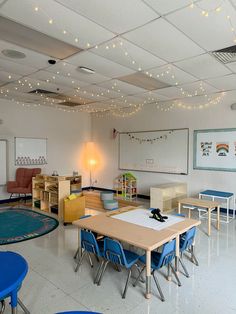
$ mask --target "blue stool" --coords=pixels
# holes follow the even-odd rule
[[[57,314],[102,314],[102,313],[87,311],[68,311],[70,312],[66,312],[54,313]]]
[[[8,252],[0,252],[0,299],[2,304],[2,308],[1,313],[3,313],[5,306],[4,299],[10,297],[11,300],[10,305],[11,303],[12,314],[17,314],[17,305],[18,303],[26,314],[30,314],[30,313],[21,301],[17,298],[17,294],[26,275],[28,271],[28,265],[25,259],[20,255],[16,253],[7,251]]]
[[[105,200],[104,202],[103,200],[104,208],[104,209],[109,210],[113,210],[118,209],[118,201],[116,200]]]
[[[100,197],[102,201],[113,200],[114,196],[114,193],[109,191],[104,191],[106,192],[101,192],[100,195]]]

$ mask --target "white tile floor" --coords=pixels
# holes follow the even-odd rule
[[[144,298],[144,284],[140,284],[134,289],[130,284],[125,301],[120,297],[125,282],[126,272],[118,273],[111,266],[105,274],[100,287],[94,285],[93,280],[96,269],[92,270],[85,260],[78,273],[74,273],[74,265],[73,255],[77,247],[77,231],[75,227],[70,225],[65,227],[61,225],[54,231],[42,237],[16,244],[1,247],[2,250],[10,250],[18,252],[26,258],[30,267],[29,272],[20,291],[20,297],[33,314],[52,314],[59,311],[80,310],[96,310],[103,313],[122,314],[147,314],[166,313],[193,314],[197,313],[206,314],[217,314],[222,313],[227,314],[236,313],[236,219],[229,224],[222,224],[219,233],[212,227],[212,235],[210,239],[205,233],[207,226],[204,220],[198,231],[196,242],[196,253],[200,266],[196,267],[186,259],[186,265],[190,274],[190,279],[181,274],[182,287],[178,287],[175,283],[166,281],[163,275],[166,271],[159,273],[158,277],[166,298],[166,302],[161,302],[153,282],[152,286],[153,296],[149,301]],[[11,313],[8,305],[5,314]],[[19,307],[18,314],[23,313]]]

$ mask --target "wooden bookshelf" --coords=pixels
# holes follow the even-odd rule
[[[73,191],[77,191],[81,190],[81,176],[56,176],[40,175],[36,175],[32,180],[32,199],[33,207],[37,208],[44,211],[51,213],[57,213],[59,220],[63,220],[63,214],[64,198],[68,197]]]

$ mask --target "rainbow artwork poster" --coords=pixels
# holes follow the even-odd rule
[[[228,156],[229,152],[229,143],[227,142],[219,142],[221,143],[216,143],[216,154],[217,152],[218,156],[222,156],[223,157]]]

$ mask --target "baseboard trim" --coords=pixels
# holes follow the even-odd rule
[[[0,200],[0,204],[11,203],[19,201],[22,199],[27,200],[31,200],[32,198],[32,196],[28,196],[24,197],[23,196],[21,197],[10,198],[6,199]]]
[[[116,193],[116,190],[112,189],[103,188],[97,187],[83,187],[82,190],[92,190],[97,191],[95,190],[100,191],[105,191],[112,192]],[[140,198],[146,199],[150,199],[150,196],[145,195],[141,194],[137,194],[137,197]]]

